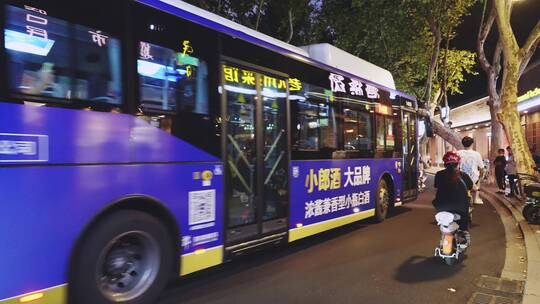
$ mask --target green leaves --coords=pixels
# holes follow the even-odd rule
[[[430,29],[428,19],[433,20],[443,38],[453,39],[456,35],[455,30],[476,0],[295,0],[187,0],[195,4],[247,26],[255,28],[259,16],[258,30],[281,40],[288,41],[292,34],[291,44],[299,45],[327,42],[390,71],[394,76],[397,88],[420,98],[424,92],[433,50],[434,34]],[[441,46],[434,77],[433,85],[440,87],[444,80],[446,66],[448,81],[447,90],[452,94],[461,93],[460,85],[465,79],[465,74],[474,74],[474,54],[468,51],[448,50],[448,64],[444,65],[444,46]]]

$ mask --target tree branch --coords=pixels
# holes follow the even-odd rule
[[[496,15],[495,10],[496,9],[492,8],[488,17],[486,21],[481,24],[477,40],[477,47],[478,57],[480,64],[482,68],[486,73],[490,73],[493,67],[489,62],[486,56],[485,51],[485,42],[492,28]]]
[[[522,74],[523,74],[527,67],[537,48],[540,41],[540,39],[538,39],[529,51],[524,57],[522,62],[520,66],[519,75],[520,78]]]
[[[431,11],[428,11],[427,18],[430,30],[433,35],[433,49],[429,67],[428,70],[428,76],[426,80],[425,91],[424,90],[423,102],[425,102],[427,106],[431,97],[431,93],[435,68],[436,68],[440,50],[440,44],[442,39],[441,36],[441,32],[439,27]]]
[[[292,40],[294,32],[293,25],[293,19],[292,8],[290,8],[288,12],[289,20],[290,31],[288,39],[286,42],[288,43]]]
[[[540,19],[529,35],[529,36],[526,42],[522,48],[521,48],[520,52],[522,56],[522,59],[524,59],[532,52],[530,51],[534,52],[537,46],[540,39]]]
[[[496,19],[500,35],[500,38],[502,42],[503,52],[507,54],[507,58],[517,53],[520,49],[518,44],[510,22],[511,5],[511,1],[505,0],[493,0],[494,5],[496,12]]]
[[[264,0],[261,0],[258,6],[257,15],[257,17],[255,27],[254,29],[257,31],[260,23],[261,12],[262,10],[262,5],[264,4]]]

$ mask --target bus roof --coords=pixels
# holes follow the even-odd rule
[[[362,59],[334,46],[327,43],[323,43],[319,44],[314,44],[300,47],[305,50],[306,50],[311,58],[341,70],[346,71],[352,74],[382,85],[388,88],[395,90],[395,85],[393,77],[389,71]]]
[[[335,70],[341,72],[350,78],[357,78],[371,83],[376,86],[392,91],[392,92],[415,101],[415,97],[396,90],[393,78],[390,72],[344,51],[328,44],[317,44],[300,47],[297,47],[239,24],[220,16],[180,0],[136,0],[136,1],[176,15],[201,25],[212,28],[219,31],[289,56],[301,61],[314,64],[322,68]]]

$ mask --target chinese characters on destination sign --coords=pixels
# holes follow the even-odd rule
[[[329,78],[332,92],[337,92],[348,93],[354,96],[363,96],[367,95],[367,97],[373,99],[377,99],[380,97],[378,88],[368,84],[355,79],[349,79],[348,86],[349,90],[347,92],[347,87],[344,76],[338,74],[330,73]],[[366,94],[364,94],[363,87],[365,84],[365,88]]]
[[[256,81],[255,72],[234,67],[224,65],[223,68],[224,77],[226,82],[231,83],[243,84],[252,86],[256,86]],[[287,83],[285,79],[280,79],[266,75],[261,74],[260,80],[263,86],[268,88],[281,89],[285,90]],[[289,91],[300,91],[302,88],[302,84],[300,80],[296,78],[288,78],[289,86]]]

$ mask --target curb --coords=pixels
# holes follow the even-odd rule
[[[496,201],[501,205],[502,205],[511,213],[513,218],[523,235],[525,243],[527,258],[527,278],[525,282],[525,286],[522,304],[536,304],[540,303],[540,238],[537,234],[524,218],[517,206],[512,202],[506,199],[497,197],[492,193],[481,188],[481,193],[489,202]]]

